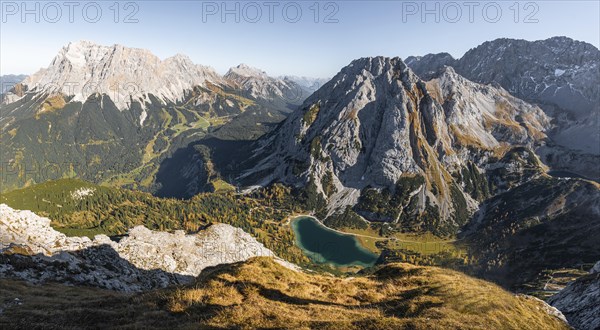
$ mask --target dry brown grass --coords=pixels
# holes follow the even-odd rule
[[[457,140],[456,141],[460,146],[467,147],[471,146],[477,148],[477,149],[488,150],[488,147],[486,146],[475,136],[465,134],[461,133],[465,130],[452,124],[450,126],[450,130]]]
[[[193,286],[131,296],[84,288],[67,288],[57,285],[34,287],[20,283],[0,282],[0,293],[10,301],[17,294],[23,296],[24,305],[9,307],[0,317],[0,327],[6,326],[11,319],[24,326],[39,324],[40,320],[51,322],[56,326],[93,327],[109,326],[118,327],[221,328],[252,329],[257,328],[317,329],[495,329],[567,329],[558,319],[545,313],[537,302],[517,297],[492,284],[445,269],[398,264],[387,266],[368,277],[344,278],[298,272],[286,268],[267,258],[256,258],[244,263],[221,266],[205,271]]]
[[[61,94],[55,94],[57,95],[52,95],[45,100],[40,107],[39,111],[36,114],[36,119],[39,119],[39,115],[46,113],[52,112],[63,108],[66,104],[66,102],[64,98]]]

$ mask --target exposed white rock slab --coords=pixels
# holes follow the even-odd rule
[[[50,219],[38,216],[33,212],[26,210],[23,211],[15,210],[4,204],[0,204],[0,249],[5,248],[11,244],[16,244],[29,247],[33,253],[50,256],[61,251],[71,251],[84,249],[95,244],[87,237],[69,237],[53,229],[50,225]]]
[[[567,318],[570,325],[579,330],[591,330],[600,329],[600,272],[600,260],[591,270],[589,275],[584,276],[570,283],[562,290],[548,299],[549,304],[559,309]]]
[[[273,257],[285,266],[296,269],[293,265],[279,259],[268,249],[243,230],[224,224],[215,224],[193,235],[186,235],[182,230],[172,233],[153,231],[141,226],[133,227],[127,236],[116,242],[104,235],[98,235],[92,240],[86,237],[69,237],[53,229],[48,218],[41,217],[30,211],[17,211],[4,204],[0,204],[0,256],[9,260],[0,264],[0,275],[20,278],[34,282],[43,282],[49,280],[77,284],[85,284],[123,291],[138,291],[190,281],[205,268],[222,264],[244,261],[252,257],[263,256]],[[23,264],[23,258],[32,258],[33,262],[29,268],[14,268],[15,263]],[[13,253],[17,247],[22,251],[30,251],[31,256],[18,256]]]

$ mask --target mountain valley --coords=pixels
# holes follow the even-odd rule
[[[598,325],[600,240],[600,97],[600,51],[592,45],[563,37],[537,41],[497,39],[475,47],[458,60],[446,53],[405,58],[377,56],[355,59],[328,80],[288,75],[275,77],[242,63],[222,74],[179,54],[162,60],[147,50],[79,41],[64,46],[48,67],[17,81],[0,95],[0,295],[0,327],[236,328],[427,329],[433,328],[594,329]],[[316,259],[304,250],[293,224],[299,217],[309,218],[339,235],[347,235],[376,262],[338,264]],[[340,249],[334,242],[317,242],[320,249]]]

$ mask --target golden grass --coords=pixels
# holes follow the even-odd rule
[[[241,103],[243,110],[249,106],[255,105],[256,103],[252,100],[241,95],[233,93],[227,92],[220,87],[211,83],[207,82],[206,84],[206,88],[211,91],[220,96],[226,99],[230,98],[235,100]]]
[[[560,321],[542,311],[535,303],[515,296],[492,284],[441,268],[412,266],[407,264],[396,264],[384,267],[370,277],[345,278],[296,272],[285,268],[266,258],[256,258],[245,264],[239,264],[217,268],[200,277],[193,289],[181,289],[166,298],[168,310],[191,315],[216,307],[215,312],[206,319],[208,325],[217,327],[225,325],[237,328],[363,328],[386,329],[414,328],[418,329],[477,328],[527,329],[536,328],[557,329],[566,328]]]
[[[479,149],[487,150],[488,148],[478,139],[474,136],[462,134],[463,130],[455,125],[451,124],[450,129],[452,133],[456,138],[457,140],[456,142],[460,145],[466,147],[472,146]]]
[[[299,272],[285,268],[268,258],[254,258],[247,262],[220,266],[205,270],[194,285],[144,294],[126,295],[94,289],[49,285],[38,287],[7,280],[0,280],[0,293],[5,301],[12,301],[18,294],[24,305],[9,307],[0,316],[0,327],[13,323],[26,327],[34,327],[48,321],[47,327],[70,327],[173,328],[226,328],[245,329],[268,328],[293,329],[541,329],[568,329],[561,321],[545,312],[539,302],[513,295],[492,284],[446,269],[399,264],[385,266],[370,276],[345,278]]]
[[[443,93],[439,85],[439,79],[434,79],[429,81],[425,82],[425,86],[427,91],[431,97],[441,105],[445,104],[444,103]]]
[[[314,104],[309,107],[309,108],[305,113],[303,117],[304,122],[307,126],[311,126],[313,124],[317,117],[320,111],[320,105],[318,104]]]
[[[43,113],[47,113],[55,111],[63,108],[66,104],[66,102],[63,96],[59,94],[48,97],[45,101],[44,101],[40,107],[40,108],[36,115],[36,119],[39,119],[39,115]]]
[[[235,192],[236,188],[232,185],[225,181],[219,178],[218,179],[212,180],[210,183],[213,192],[218,193],[224,193]]]
[[[13,128],[13,129],[8,131],[8,133],[11,137],[15,137],[18,131],[18,128]]]

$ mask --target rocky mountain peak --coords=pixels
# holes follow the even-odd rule
[[[367,57],[358,59],[353,61],[347,66],[341,70],[341,74],[361,74],[368,73],[374,77],[394,73],[403,73],[409,75],[413,73],[408,71],[408,66],[398,57],[388,57],[378,56],[376,57]]]
[[[556,169],[571,171],[592,179],[600,178],[600,172],[597,165],[600,158],[600,132],[597,127],[600,123],[600,95],[597,88],[600,83],[600,51],[593,45],[566,37],[555,37],[544,40],[532,41],[504,38],[488,41],[466,52],[462,58],[453,61],[444,53],[407,58],[408,65],[424,80],[429,80],[435,77],[437,72],[445,66],[452,66],[457,73],[474,82],[499,86],[514,96],[539,106],[554,120],[555,128],[549,132],[549,138],[552,142],[537,150],[546,163]]]
[[[59,93],[65,96],[73,96],[72,101],[84,102],[92,95],[97,93],[109,95],[117,107],[122,110],[128,108],[133,101],[139,101],[143,106],[151,93],[165,102],[169,101],[173,102],[181,100],[184,96],[186,91],[190,90],[195,86],[201,86],[207,81],[220,82],[221,78],[214,70],[208,67],[196,65],[186,56],[178,55],[168,58],[163,61],[146,49],[130,48],[119,45],[107,46],[99,45],[89,41],[79,41],[70,43],[61,49],[48,68],[43,69],[27,78],[24,82],[29,91],[36,93],[53,94]]]
[[[247,97],[264,100],[279,100],[287,104],[299,104],[307,97],[307,91],[294,81],[271,77],[265,72],[259,69],[241,63],[239,66],[233,67],[224,75],[224,79],[230,84],[243,91]]]
[[[427,80],[431,78],[439,69],[445,66],[450,66],[454,64],[456,60],[448,53],[440,53],[436,54],[429,54],[422,56],[410,56],[405,59],[405,63],[416,73],[423,79]]]
[[[344,68],[329,82],[316,92],[272,134],[260,140],[256,151],[254,168],[243,174],[240,179],[262,177],[261,185],[277,180],[293,185],[311,187],[325,199],[330,215],[347,206],[360,204],[361,197],[370,190],[395,192],[409,189],[405,197],[417,206],[409,217],[419,217],[423,214],[449,222],[448,228],[455,228],[467,218],[456,214],[475,208],[476,202],[462,192],[452,176],[472,162],[480,163],[496,150],[500,150],[507,145],[530,145],[543,139],[550,123],[541,110],[513,97],[504,90],[474,83],[459,75],[449,66],[438,72],[437,78],[427,82],[421,81],[400,58],[368,57],[355,60]],[[399,221],[400,216],[386,221]]]
[[[257,68],[252,67],[242,63],[237,66],[230,68],[228,72],[225,74],[225,78],[230,79],[235,79],[236,77],[255,78],[262,78],[264,79],[269,77],[265,72]]]

